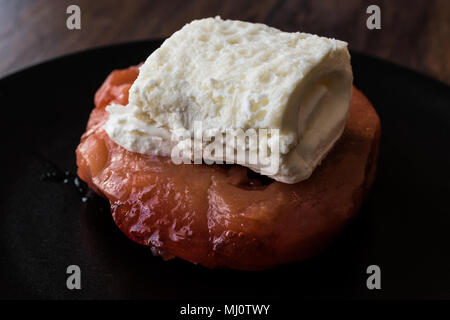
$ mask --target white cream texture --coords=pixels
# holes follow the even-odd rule
[[[138,78],[131,87],[128,106],[113,105],[106,107],[110,115],[104,127],[110,138],[128,150],[145,154],[171,156],[171,134],[175,129],[187,130],[193,135],[193,121],[202,121],[203,129],[213,129],[224,133],[228,128],[240,128],[244,130],[251,128],[279,129],[279,166],[277,172],[269,177],[285,183],[296,183],[309,177],[343,132],[348,115],[349,105],[351,99],[352,73],[347,43],[337,40],[304,33],[287,33],[265,25],[222,19],[218,17],[192,21],[165,41],[160,48],[153,52],[141,67]],[[247,165],[256,172],[261,172],[261,166],[257,165]]]

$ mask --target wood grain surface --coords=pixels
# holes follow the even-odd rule
[[[170,36],[175,31],[193,19],[218,15],[226,18],[260,22],[288,31],[300,31],[314,33],[347,41],[351,49],[388,60],[426,74],[450,84],[450,0],[444,0],[288,0],[262,0],[256,1],[234,0],[167,0],[159,1],[137,0],[116,1],[106,0],[0,0],[0,77],[33,64],[65,54],[86,49],[110,44]],[[78,4],[81,9],[81,30],[68,30],[66,26],[67,13],[66,8],[72,4]],[[369,30],[366,26],[367,13],[366,8],[371,4],[377,4],[381,9],[381,30]]]

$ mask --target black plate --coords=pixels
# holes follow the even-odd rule
[[[0,81],[2,156],[2,177],[0,231],[0,298],[237,298],[241,297],[266,298],[288,296],[307,298],[450,298],[450,212],[449,208],[450,186],[450,91],[448,86],[386,62],[355,53],[351,56],[356,84],[370,98],[379,113],[382,123],[381,153],[377,178],[372,192],[359,215],[331,246],[318,256],[302,263],[292,264],[260,272],[244,272],[228,270],[211,270],[179,260],[164,262],[161,258],[152,256],[149,249],[127,239],[114,224],[106,201],[95,196],[84,203],[73,184],[65,184],[41,179],[41,175],[47,172],[52,163],[63,170],[76,171],[74,152],[93,105],[93,95],[110,71],[142,62],[162,41],[151,41],[97,49],[64,57],[24,70]],[[66,267],[73,264],[79,265],[82,272],[82,290],[69,291],[66,287]],[[381,290],[369,291],[366,286],[366,268],[373,263],[381,267]]]

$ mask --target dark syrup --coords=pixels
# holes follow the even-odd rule
[[[267,176],[263,175],[262,175],[247,168],[247,176],[249,180],[249,185],[252,186],[267,186],[273,183],[275,180]]]
[[[94,197],[95,193],[90,189],[86,183],[79,178],[77,174],[69,171],[60,169],[57,165],[52,162],[41,155],[38,155],[43,162],[47,170],[40,176],[40,181],[46,181],[54,183],[58,183],[70,186],[75,189],[80,196],[81,202],[86,202]]]

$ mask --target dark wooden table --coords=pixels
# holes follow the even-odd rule
[[[193,19],[218,15],[223,17],[263,23],[288,31],[303,31],[348,41],[351,49],[386,59],[429,75],[450,84],[450,0],[318,0],[264,0],[256,1],[234,0],[165,0],[161,1],[131,0],[122,1],[100,0],[0,0],[0,77],[27,66],[68,53],[93,47],[136,40],[166,37]],[[66,8],[72,4],[78,4],[81,9],[81,30],[68,30],[66,26],[67,13]],[[381,30],[369,30],[366,26],[367,13],[366,8],[372,4],[377,4],[381,9]]]

